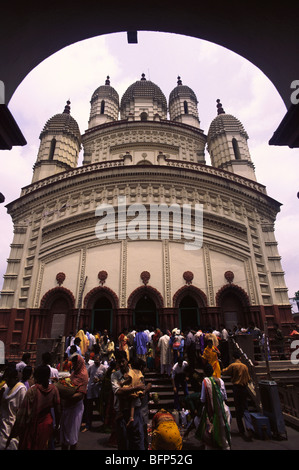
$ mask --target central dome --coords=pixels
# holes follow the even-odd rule
[[[162,114],[164,119],[167,113],[167,101],[165,95],[157,85],[151,81],[148,80],[147,81],[143,73],[141,80],[137,81],[128,87],[123,96],[121,100],[121,112],[123,115],[128,113],[129,108],[132,115],[132,106],[135,105],[136,101],[140,102],[144,101],[144,107],[149,106],[149,102],[155,107],[158,114]],[[150,115],[150,110],[148,110]]]

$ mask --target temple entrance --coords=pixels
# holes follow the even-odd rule
[[[195,299],[187,294],[181,301],[179,305],[179,327],[183,332],[188,326],[196,330],[200,323],[199,310],[198,305]]]
[[[230,292],[222,296],[221,303],[221,307],[223,314],[224,325],[228,331],[230,330],[232,331],[234,327],[239,323],[244,326],[243,308],[241,300],[233,293]]]
[[[69,307],[67,300],[65,298],[59,297],[53,301],[51,307],[52,321],[50,337],[52,338],[56,338],[65,334],[65,327],[67,314]]]
[[[133,315],[133,322],[136,327],[140,326],[147,327],[158,327],[158,320],[157,309],[155,304],[153,300],[146,295],[139,299],[135,307]]]
[[[95,303],[92,310],[92,314],[91,327],[92,331],[96,330],[101,332],[106,328],[111,334],[112,328],[113,312],[112,305],[109,299],[105,297],[100,297]]]

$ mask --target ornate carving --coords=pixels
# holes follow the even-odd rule
[[[248,295],[244,289],[237,285],[230,283],[229,285],[225,285],[220,289],[219,290],[216,295],[216,304],[218,307],[221,303],[222,296],[227,293],[233,293],[237,295],[241,301],[244,307],[245,306],[249,306],[250,304],[250,300]]]
[[[105,282],[108,276],[108,273],[105,271],[103,270],[98,273],[98,278],[100,282],[101,286],[102,284],[102,287]]]
[[[187,286],[188,285],[192,284],[192,281],[194,277],[194,274],[190,271],[186,271],[183,273],[183,277],[186,282]]]
[[[205,293],[201,290],[193,285],[186,285],[182,287],[174,294],[173,299],[173,307],[178,308],[181,301],[185,296],[190,295],[194,298],[195,298],[197,302],[200,307],[205,307],[208,305],[207,301],[207,297]]]
[[[66,277],[66,276],[63,272],[59,272],[56,276],[56,280],[59,286],[61,286],[63,283]]]
[[[225,279],[231,284],[233,282],[234,278],[234,273],[231,271],[226,271],[224,274]]]
[[[75,308],[75,298],[72,292],[69,290],[63,287],[55,287],[44,294],[40,304],[40,308],[49,308],[52,298],[53,300],[58,296],[62,296],[68,300],[69,306],[70,309]]]
[[[128,299],[127,305],[129,309],[134,309],[138,301],[142,296],[146,295],[150,295],[151,299],[155,302],[157,309],[163,308],[164,307],[164,303],[163,298],[160,292],[156,289],[150,286],[141,286],[137,288],[130,294],[130,295]]]
[[[140,277],[142,281],[145,286],[148,284],[150,277],[150,273],[147,271],[143,271],[140,275]]]
[[[100,297],[106,297],[111,301],[113,308],[119,308],[119,300],[117,294],[111,289],[107,287],[103,286],[99,286],[92,289],[92,290],[87,293],[84,299],[84,308],[92,308],[92,307],[96,300]]]

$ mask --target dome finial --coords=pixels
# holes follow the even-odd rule
[[[146,80],[145,75],[146,74],[142,73],[141,80]]]
[[[108,75],[107,78],[105,82],[105,85],[110,85],[110,78]]]
[[[177,79],[177,85],[182,85],[182,81],[180,76],[178,76]]]
[[[70,100],[68,100],[63,112],[63,113],[70,114],[70,104],[71,104]]]
[[[223,114],[225,114],[225,112],[220,101],[220,99],[218,99],[216,100],[217,104],[217,111],[218,115]]]

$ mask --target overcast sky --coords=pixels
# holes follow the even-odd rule
[[[77,120],[82,134],[87,129],[90,109],[90,99],[95,89],[105,83],[106,75],[110,76],[111,84],[119,94],[120,98],[130,85],[141,78],[141,74],[159,86],[168,100],[169,94],[177,84],[177,75],[181,76],[183,84],[192,88],[199,100],[198,109],[202,128],[207,135],[210,123],[216,115],[216,99],[220,98],[226,113],[234,115],[242,122],[249,136],[248,142],[258,181],[266,186],[268,195],[283,204],[276,222],[276,237],[290,297],[299,289],[298,275],[299,229],[298,211],[299,203],[298,197],[299,150],[283,147],[269,146],[268,142],[286,113],[286,108],[276,89],[265,75],[249,61],[222,47],[205,41],[173,34],[146,32],[138,32],[138,44],[128,44],[126,33],[117,33],[82,41],[59,51],[34,69],[18,87],[9,104],[9,108],[27,140],[27,146],[14,148],[10,151],[2,151],[2,174],[0,191],[6,198],[5,203],[0,206],[1,227],[0,266],[1,286],[12,239],[12,223],[4,205],[19,197],[21,188],[31,183],[33,166],[36,160],[39,146],[39,135],[47,120],[54,115],[63,111],[66,101],[70,99],[72,116]],[[209,155],[206,151],[206,162],[210,164]]]

